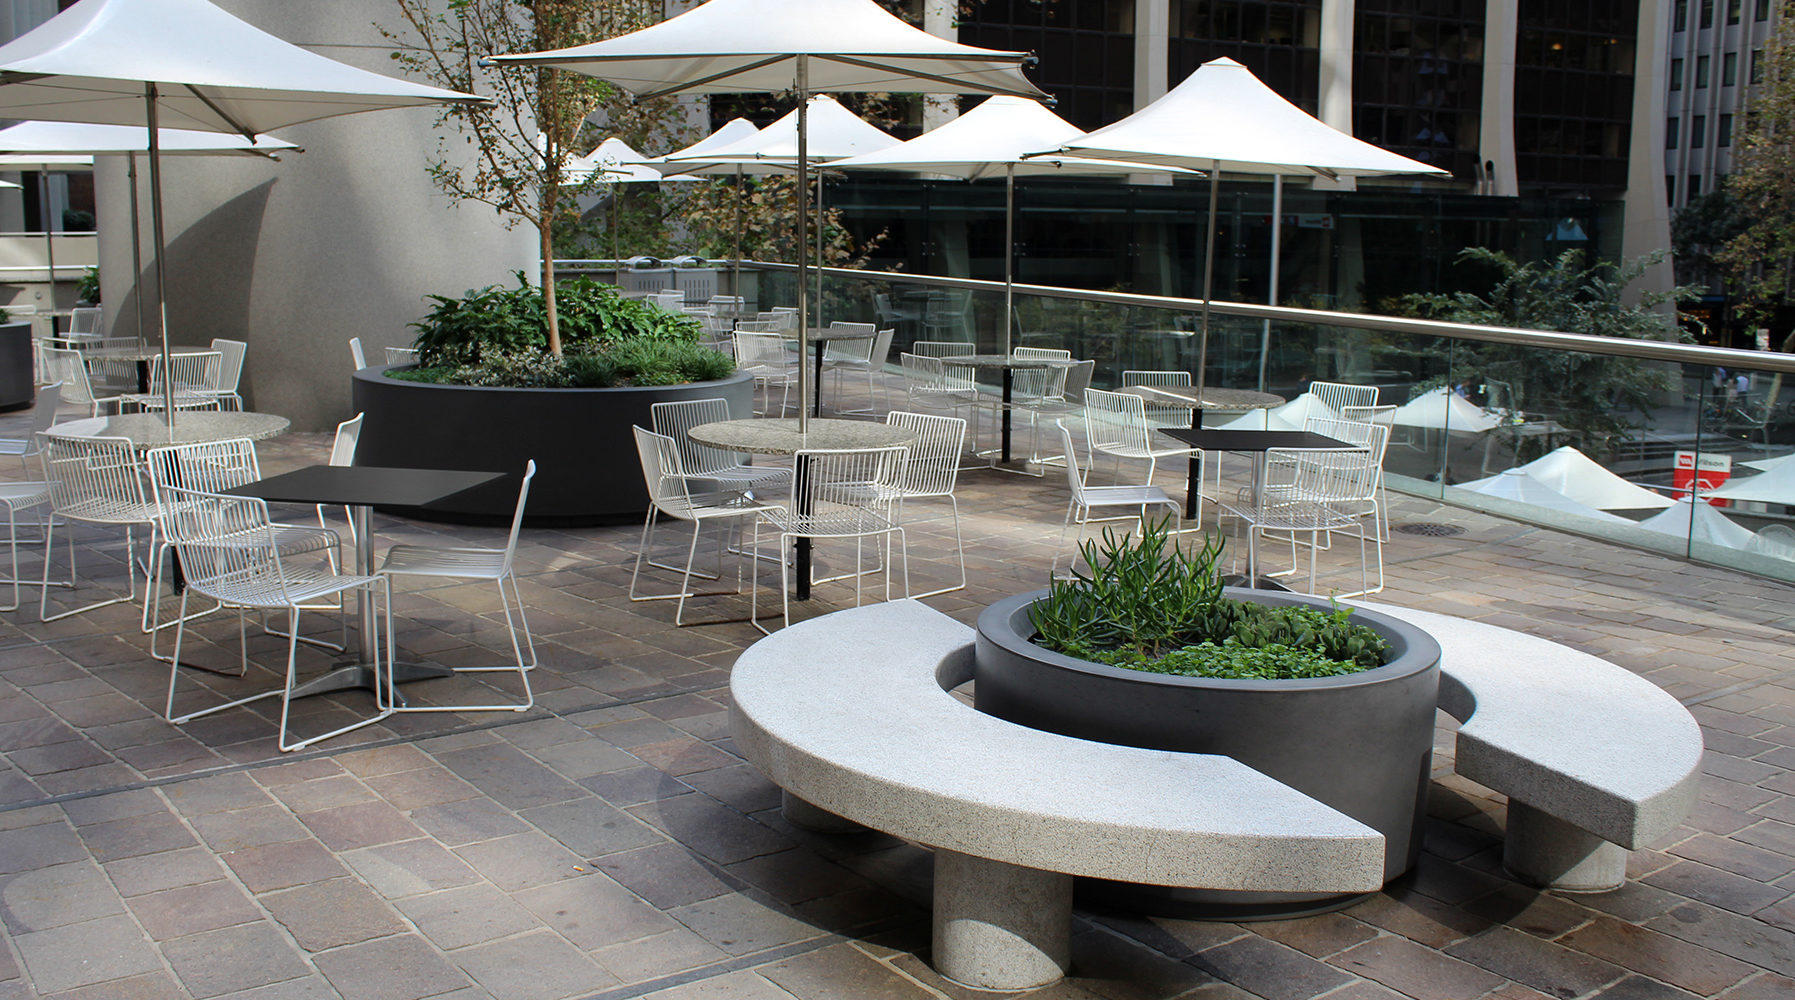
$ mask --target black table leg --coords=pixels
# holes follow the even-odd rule
[[[1203,472],[1202,451],[1192,452],[1188,462],[1187,496],[1183,516],[1187,520],[1197,517],[1197,502],[1200,495]],[[1192,406],[1191,426],[1193,430],[1201,428],[1203,409],[1197,406]]]
[[[818,339],[815,343],[815,374],[813,388],[813,416],[821,417],[821,386],[824,370],[825,341]]]
[[[794,542],[794,569],[796,576],[793,596],[799,600],[807,600],[811,597],[812,541],[808,536],[800,536]],[[811,511],[808,486],[808,461],[798,461],[794,469],[793,499],[800,516],[807,516]]]
[[[1001,462],[1006,465],[1012,461],[1011,448],[1012,429],[1011,414],[1011,406],[1013,395],[1013,371],[1006,365],[1002,370],[1001,385],[1001,394],[1002,408],[1000,425],[1001,429]]]

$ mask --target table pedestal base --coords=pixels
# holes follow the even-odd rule
[[[349,662],[340,665],[323,675],[294,688],[290,697],[306,697],[344,690],[358,689],[376,691],[378,671],[374,664]],[[398,684],[419,680],[440,678],[452,676],[454,671],[448,668],[430,664],[398,660],[394,665],[394,682]],[[407,707],[402,692],[394,690],[395,707]]]

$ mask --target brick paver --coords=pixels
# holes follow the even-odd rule
[[[880,835],[827,838],[791,828],[778,813],[779,793],[734,753],[728,730],[728,666],[760,634],[742,622],[676,630],[670,604],[626,599],[638,527],[526,530],[518,564],[540,651],[534,711],[406,715],[286,757],[273,748],[274,704],[265,702],[173,728],[160,717],[167,678],[126,607],[41,625],[33,603],[0,619],[0,996],[346,998],[761,1000],[973,997],[928,968],[929,853]],[[1795,662],[1786,653],[1794,620],[1786,586],[1397,496],[1391,520],[1461,527],[1457,537],[1392,536],[1386,601],[1519,627],[1606,657],[1655,681],[1692,708],[1709,742],[1701,804],[1681,828],[1633,857],[1626,888],[1599,896],[1536,892],[1500,871],[1502,798],[1450,773],[1451,732],[1442,730],[1422,865],[1397,885],[1339,913],[1267,923],[1208,923],[1081,912],[1075,928],[1075,974],[1039,998],[1338,1000],[1706,997],[1745,1000],[1795,997]],[[1064,482],[973,470],[960,478],[970,586],[928,602],[965,622],[994,599],[1042,585],[1063,512]],[[508,652],[497,604],[480,588],[406,586],[395,600],[401,655],[459,666],[496,662]],[[379,542],[490,544],[498,532],[375,517]],[[948,574],[946,523],[915,527],[910,544],[919,589]],[[118,543],[78,526],[83,571],[107,586],[123,582]],[[292,435],[259,445],[266,472],[320,461],[324,435]],[[503,675],[465,675],[409,687],[416,701],[442,703],[509,683]],[[195,627],[194,656],[205,663],[235,663],[236,624],[222,619]],[[294,705],[300,732],[366,709],[354,692]],[[247,680],[182,678],[184,697],[268,683],[265,670]],[[745,597],[695,599],[699,619],[745,614]],[[852,604],[851,587],[823,584],[804,616]],[[252,630],[251,657],[273,666],[285,646]],[[1344,555],[1323,567],[1323,585],[1357,582]],[[307,670],[328,665],[329,655],[307,651]]]

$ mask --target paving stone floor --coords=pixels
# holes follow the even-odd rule
[[[401,715],[298,754],[280,755],[267,702],[173,727],[161,717],[167,670],[152,659],[128,604],[41,625],[32,603],[0,618],[0,997],[444,1000],[654,997],[658,1000],[901,1000],[973,996],[928,968],[928,852],[881,835],[818,837],[782,822],[777,791],[731,751],[726,683],[731,662],[759,634],[743,623],[674,629],[671,603],[627,600],[637,526],[524,532],[518,572],[540,652],[532,711]],[[1457,526],[1456,537],[1394,533],[1386,601],[1486,620],[1540,634],[1608,658],[1650,678],[1687,704],[1703,724],[1709,752],[1700,805],[1681,829],[1633,856],[1628,886],[1602,895],[1540,894],[1499,870],[1502,799],[1450,774],[1451,732],[1442,730],[1423,861],[1411,876],[1344,912],[1274,923],[1210,923],[1079,912],[1073,976],[1033,998],[1497,999],[1795,998],[1795,673],[1790,588],[1399,496],[1392,521]],[[977,470],[960,479],[970,586],[927,602],[965,621],[993,599],[1041,585],[1059,532],[1064,482]],[[497,661],[506,640],[495,597],[476,585],[407,586],[395,599],[401,655],[458,666]],[[951,530],[936,521],[911,530],[916,590],[942,585],[950,573]],[[77,528],[85,594],[122,582],[124,561],[112,535]],[[496,541],[497,532],[375,517],[379,542]],[[296,433],[261,444],[265,472],[321,461],[327,437]],[[353,692],[296,703],[295,726],[315,732],[370,708]],[[411,684],[413,701],[439,703],[515,683],[501,674]],[[237,627],[223,618],[195,626],[195,659],[233,664]],[[853,602],[846,583],[821,585],[807,615]],[[1348,588],[1358,572],[1338,550],[1327,557],[1325,585]],[[738,615],[746,602],[732,597],[694,601],[699,614]],[[251,657],[276,664],[283,645],[252,630]],[[221,692],[272,679],[260,666],[247,682],[208,681]],[[302,671],[327,666],[328,654],[302,649]],[[0,436],[24,418],[1,415]]]

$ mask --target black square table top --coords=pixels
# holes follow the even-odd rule
[[[335,504],[366,506],[420,507],[505,477],[502,472],[401,468],[364,466],[311,466],[250,483],[225,491],[229,494],[282,502]]]
[[[1256,452],[1277,448],[1350,448],[1351,444],[1311,431],[1187,428],[1169,428],[1159,430],[1165,435],[1206,451]]]

